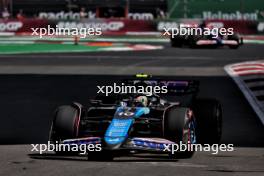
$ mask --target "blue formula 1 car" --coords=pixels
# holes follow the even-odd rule
[[[55,113],[50,132],[50,141],[55,143],[72,144],[100,144],[102,150],[95,152],[88,152],[88,160],[110,160],[117,156],[138,152],[155,152],[168,153],[168,156],[174,158],[188,158],[193,155],[193,151],[181,151],[172,153],[164,149],[169,145],[182,143],[185,144],[191,143],[212,144],[219,143],[221,135],[222,113],[221,103],[214,99],[198,99],[197,96],[200,82],[194,81],[164,80],[148,78],[137,78],[135,79],[125,80],[126,85],[134,85],[139,83],[149,85],[167,85],[168,91],[166,95],[155,95],[147,96],[140,94],[124,94],[112,96],[98,96],[94,99],[90,101],[90,105],[85,108],[82,105],[75,103],[58,107]]]

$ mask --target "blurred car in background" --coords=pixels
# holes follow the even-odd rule
[[[198,34],[198,33],[182,35],[178,34],[179,35],[171,35],[170,40],[171,46],[174,47],[181,47],[186,46],[192,48],[204,47],[211,48],[215,48],[224,46],[228,46],[231,49],[236,49],[243,44],[243,38],[239,37],[239,35],[238,34],[234,32],[230,35],[223,35],[218,32],[220,31],[217,31],[217,34],[213,33],[214,29],[218,30],[219,29],[224,27],[222,23],[207,23],[204,21],[198,26],[192,26],[186,25],[184,26],[186,29],[197,28],[201,29],[202,33]],[[207,29],[211,30],[210,34],[209,35],[205,35],[204,30]]]

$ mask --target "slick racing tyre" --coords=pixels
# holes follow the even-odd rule
[[[237,42],[239,44],[235,45],[229,45],[229,48],[232,49],[238,49],[240,44],[239,43],[240,39],[239,39],[238,35],[234,34],[235,35],[228,36],[228,40],[233,40]]]
[[[171,44],[171,47],[182,47],[184,42],[184,38],[180,36],[175,36],[173,39],[171,36],[170,40]]]
[[[165,138],[169,140],[178,144],[181,143],[186,144],[191,143],[195,143],[196,138],[195,133],[195,120],[193,116],[189,113],[189,108],[186,108],[173,106],[166,111],[163,124],[163,129]],[[189,158],[193,156],[194,151],[190,151],[186,150],[187,151],[180,151],[174,152],[174,154],[171,153],[169,154],[171,158]]]
[[[65,139],[70,139],[78,137],[78,131],[80,119],[81,105],[80,105],[76,103],[71,106],[70,105],[66,105],[58,107],[55,112],[53,122],[52,121],[49,137],[49,141],[53,143],[59,142]],[[55,150],[56,154],[63,155],[75,155],[79,153],[76,150],[75,152],[71,151],[56,151]]]
[[[197,99],[195,103],[193,108],[194,110],[194,114],[196,119],[197,125],[197,142],[201,144],[208,144],[212,145],[213,144],[217,144],[220,142],[222,131],[222,107],[220,103],[216,100],[212,99]]]
[[[188,44],[190,48],[198,48],[197,41],[198,41],[203,38],[201,37],[203,36],[195,35],[191,35],[189,36],[188,37]]]
[[[51,128],[50,139],[54,141],[55,140],[61,140],[74,138],[78,136],[78,132],[79,124],[78,124],[80,120],[78,109],[72,106],[66,105],[62,106],[60,106],[55,112],[55,114]]]

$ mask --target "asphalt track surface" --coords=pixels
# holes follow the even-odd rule
[[[188,49],[173,49],[166,45],[164,50],[132,52],[118,52],[67,54],[37,55],[16,55],[0,56],[0,96],[1,117],[0,130],[0,151],[1,155],[0,164],[0,175],[102,175],[224,175],[264,175],[263,165],[264,161],[264,129],[260,121],[233,81],[223,70],[224,65],[243,61],[264,59],[263,45],[246,45],[238,50],[221,49],[217,50],[199,49],[192,50]],[[212,97],[217,99],[222,103],[224,111],[223,118],[223,130],[222,143],[231,143],[235,145],[235,152],[222,152],[216,155],[205,152],[197,152],[192,159],[169,160],[163,155],[142,155],[116,158],[115,162],[88,162],[85,157],[59,157],[51,154],[39,155],[31,152],[31,143],[45,143],[48,138],[48,132],[52,117],[52,113],[56,106],[63,104],[68,104],[73,101],[77,101],[85,105],[92,96],[96,95],[96,85],[109,85],[113,82],[125,77],[120,75],[145,71],[146,67],[153,74],[176,79],[195,79],[201,81],[201,88],[200,97]]]

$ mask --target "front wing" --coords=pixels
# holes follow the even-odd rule
[[[132,138],[128,138],[127,141],[119,148],[114,150],[121,150],[125,149],[130,150],[139,150],[152,151],[163,152],[166,147],[164,146],[175,144],[175,143],[166,139],[160,138],[146,138],[138,137],[134,137]],[[102,148],[104,149],[103,141],[101,137],[86,137],[84,138],[68,139],[63,141],[62,143],[65,144],[76,144],[80,145],[81,144],[102,144]]]
[[[242,44],[240,43],[235,40],[221,40],[220,43],[216,40],[210,40],[206,39],[208,40],[198,40],[196,43],[196,45],[200,46],[207,45],[207,46],[212,45],[220,45],[218,44],[223,45],[228,45],[226,46],[231,45],[236,45],[234,46]]]

